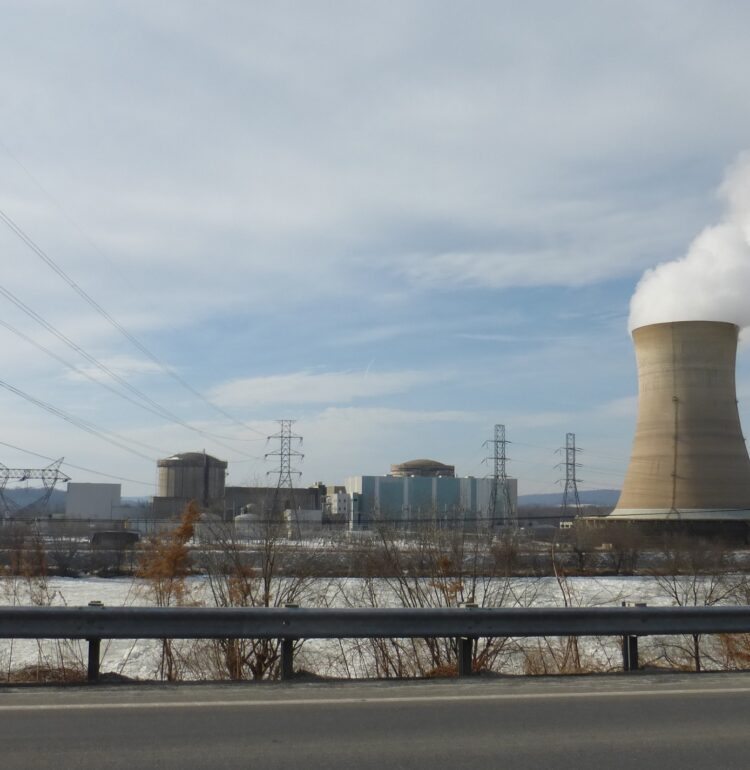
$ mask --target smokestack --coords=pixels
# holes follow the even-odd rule
[[[610,517],[637,520],[651,519],[702,520],[750,519],[750,462],[741,429],[736,399],[735,374],[738,327],[730,323],[707,321],[685,321],[641,326],[633,331],[639,377],[639,411],[630,463],[618,504]]]

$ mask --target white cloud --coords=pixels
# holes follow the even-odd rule
[[[627,396],[607,402],[596,407],[595,412],[598,417],[606,420],[619,419],[630,419],[634,420],[637,414],[638,404],[638,396]]]
[[[117,355],[98,359],[102,365],[124,379],[132,379],[143,375],[161,373],[161,367],[149,360],[126,355]],[[111,378],[100,369],[91,365],[84,366],[77,366],[77,371],[66,370],[65,377],[70,380],[80,382],[90,379],[111,383]]]
[[[441,377],[432,373],[409,370],[386,372],[365,371],[358,372],[324,372],[302,371],[289,374],[235,379],[213,388],[211,398],[219,405],[233,407],[251,407],[260,405],[279,404],[301,405],[308,404],[348,403],[360,399],[404,393]]]
[[[381,429],[429,423],[473,423],[486,421],[485,416],[475,412],[463,410],[415,410],[395,408],[373,407],[368,408],[358,407],[333,407],[325,410],[313,418],[306,419],[304,424],[325,424],[333,426],[340,426],[346,424],[355,426],[357,430],[364,426],[374,427]]]
[[[576,396],[581,374],[612,368],[616,337],[594,318],[603,306],[623,314],[627,289],[604,287],[682,252],[691,236],[719,215],[709,192],[718,170],[747,141],[750,119],[746,80],[750,7],[672,1],[619,4],[568,3],[484,4],[479,14],[439,0],[370,4],[225,2],[221,10],[180,2],[111,4],[74,0],[63,7],[8,0],[0,58],[0,83],[6,104],[2,140],[51,195],[50,199],[0,145],[1,206],[108,311],[202,391],[221,381],[214,394],[226,406],[286,405],[309,421],[311,473],[339,480],[347,472],[388,469],[388,462],[426,453],[465,464],[498,418],[488,413],[495,404],[515,437],[558,446],[565,428],[604,431],[625,404],[576,413],[583,401],[623,394],[619,368]],[[133,349],[74,295],[7,228],[0,228],[4,283],[97,357],[120,363],[129,376],[142,376]],[[115,429],[142,431],[143,439],[174,452],[196,446],[196,436],[163,426],[92,386],[53,376],[46,361],[4,332],[7,381]],[[155,470],[62,425],[52,434],[47,419],[25,405],[13,439],[41,449],[151,479]],[[164,378],[149,377],[143,389],[189,421],[206,419],[208,408]],[[423,405],[417,388],[430,388],[438,358],[464,373]],[[68,357],[69,353],[3,301],[1,317]],[[582,317],[560,317],[545,347],[542,321],[564,304]],[[525,303],[522,320],[468,318]],[[600,328],[588,350],[574,351],[569,335]],[[507,357],[471,342],[515,342]],[[506,291],[538,286],[586,287],[576,292]],[[383,372],[344,372],[374,358]],[[361,346],[352,359],[335,358],[337,345]],[[365,399],[383,399],[375,410],[358,409]],[[286,375],[251,377],[245,375],[292,370]],[[535,343],[523,345],[531,325]]]

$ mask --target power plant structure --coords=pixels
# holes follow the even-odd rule
[[[496,488],[494,478],[456,477],[454,466],[427,459],[417,459],[391,466],[391,473],[383,476],[353,476],[346,479],[344,490],[328,496],[327,502],[332,512],[345,513],[350,530],[366,530],[384,524],[391,527],[408,530],[426,526],[467,529],[495,528],[509,525],[517,508],[517,480],[504,477],[506,494],[492,500]]]
[[[686,530],[710,533],[725,530],[746,530],[750,519],[750,461],[741,428],[736,396],[735,367],[739,328],[731,323],[707,321],[683,321],[642,326],[632,332],[638,366],[639,402],[637,422],[630,462],[618,504],[606,520],[656,523],[681,522]]]
[[[391,465],[390,476],[397,477],[455,477],[455,466],[446,464],[430,459],[416,459],[405,462]]]
[[[179,515],[189,501],[193,500],[205,510],[215,507],[223,507],[227,462],[209,455],[204,452],[180,453],[158,461],[158,494],[153,499],[153,511],[156,516],[170,516]]]

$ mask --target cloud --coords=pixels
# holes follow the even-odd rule
[[[348,424],[358,426],[365,424],[382,428],[390,428],[408,425],[416,425],[428,423],[443,423],[447,422],[464,423],[473,423],[485,421],[485,416],[476,412],[461,410],[415,410],[395,408],[373,407],[333,407],[325,410],[317,415],[314,419],[307,418],[304,423]]]
[[[466,461],[500,418],[518,438],[557,446],[570,419],[582,434],[608,426],[601,414],[586,422],[575,410],[625,393],[620,330],[601,322],[602,308],[623,314],[636,274],[683,251],[695,232],[721,215],[709,192],[717,172],[747,141],[750,119],[747,91],[749,5],[636,1],[626,4],[567,3],[481,4],[481,13],[467,13],[455,3],[427,0],[404,3],[223,3],[221,10],[177,1],[107,4],[74,0],[62,7],[7,0],[0,54],[0,82],[6,106],[0,148],[1,206],[92,296],[201,392],[210,391],[240,409],[278,405],[332,428],[324,453],[312,443],[310,467],[326,479],[424,453]],[[5,228],[1,228],[3,283],[96,356],[108,360],[139,355]],[[37,355],[4,333],[7,381],[115,429],[143,430],[149,441],[172,452],[195,447],[196,437],[164,426],[99,388],[60,377]],[[64,427],[51,434],[47,418],[24,406],[14,439],[53,456],[64,454],[153,479],[153,466],[137,466]],[[208,421],[207,406],[166,378],[144,377],[139,386],[188,421]],[[59,350],[29,319],[0,302],[1,318]],[[580,351],[570,337],[579,333],[592,343]],[[382,372],[355,372],[373,358]]]
[[[637,414],[638,404],[638,396],[628,396],[620,398],[598,405],[594,411],[597,417],[605,420],[622,419],[627,419],[634,420]]]
[[[646,271],[639,283],[632,298],[629,324],[631,329],[648,324],[691,320],[728,321],[743,327],[750,325],[750,304],[747,299],[750,292],[750,150],[740,155],[727,172],[719,193],[725,202],[726,210],[720,222],[703,230],[691,244],[686,255],[679,259],[664,263]]]
[[[124,379],[133,379],[148,374],[162,373],[162,368],[152,361],[127,355],[117,355],[98,359],[105,367]],[[92,379],[111,383],[111,378],[100,369],[93,366],[88,365],[84,366],[77,366],[77,371],[66,370],[65,377],[70,380],[80,382]]]
[[[554,13],[554,34],[532,10],[499,8],[459,17],[449,5],[416,3],[398,11],[374,6],[367,10],[231,4],[219,15],[168,3],[115,8],[80,2],[77,13],[39,15],[19,2],[7,20],[8,45],[0,56],[11,105],[3,139],[134,285],[127,304],[151,307],[158,301],[178,324],[192,316],[208,317],[241,300],[270,305],[278,297],[310,298],[309,280],[316,280],[316,294],[356,289],[364,257],[384,281],[399,262],[414,288],[578,286],[641,269],[679,241],[679,229],[696,209],[679,189],[684,160],[709,131],[717,145],[739,131],[749,107],[731,89],[738,53],[745,49],[737,19],[725,36],[703,35],[703,47],[671,63],[689,29],[672,24],[675,7],[654,9],[644,5],[618,12],[573,5],[563,19]],[[107,302],[122,302],[108,267],[52,205],[39,205],[39,192],[6,157],[3,170],[14,190],[4,198],[22,224],[80,275],[79,266]],[[31,56],[21,45],[29,28],[44,45],[44,55]],[[697,14],[709,30],[721,26],[722,18]],[[686,70],[697,79],[689,93],[680,85]],[[447,36],[456,43],[447,50],[438,43]],[[695,109],[702,98],[717,109]]]
[[[445,376],[413,370],[386,372],[325,372],[303,371],[287,374],[235,379],[213,388],[210,395],[217,404],[228,407],[250,407],[277,404],[297,405],[316,404],[349,403],[356,400],[397,394],[409,391]]]

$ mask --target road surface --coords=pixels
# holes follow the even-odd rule
[[[213,768],[396,769],[405,768],[502,768],[523,769],[650,768],[750,768],[750,674],[636,675],[586,677],[409,682],[252,684],[248,685],[150,685],[80,688],[0,688],[0,766],[5,770],[28,769],[83,770],[161,768]]]

